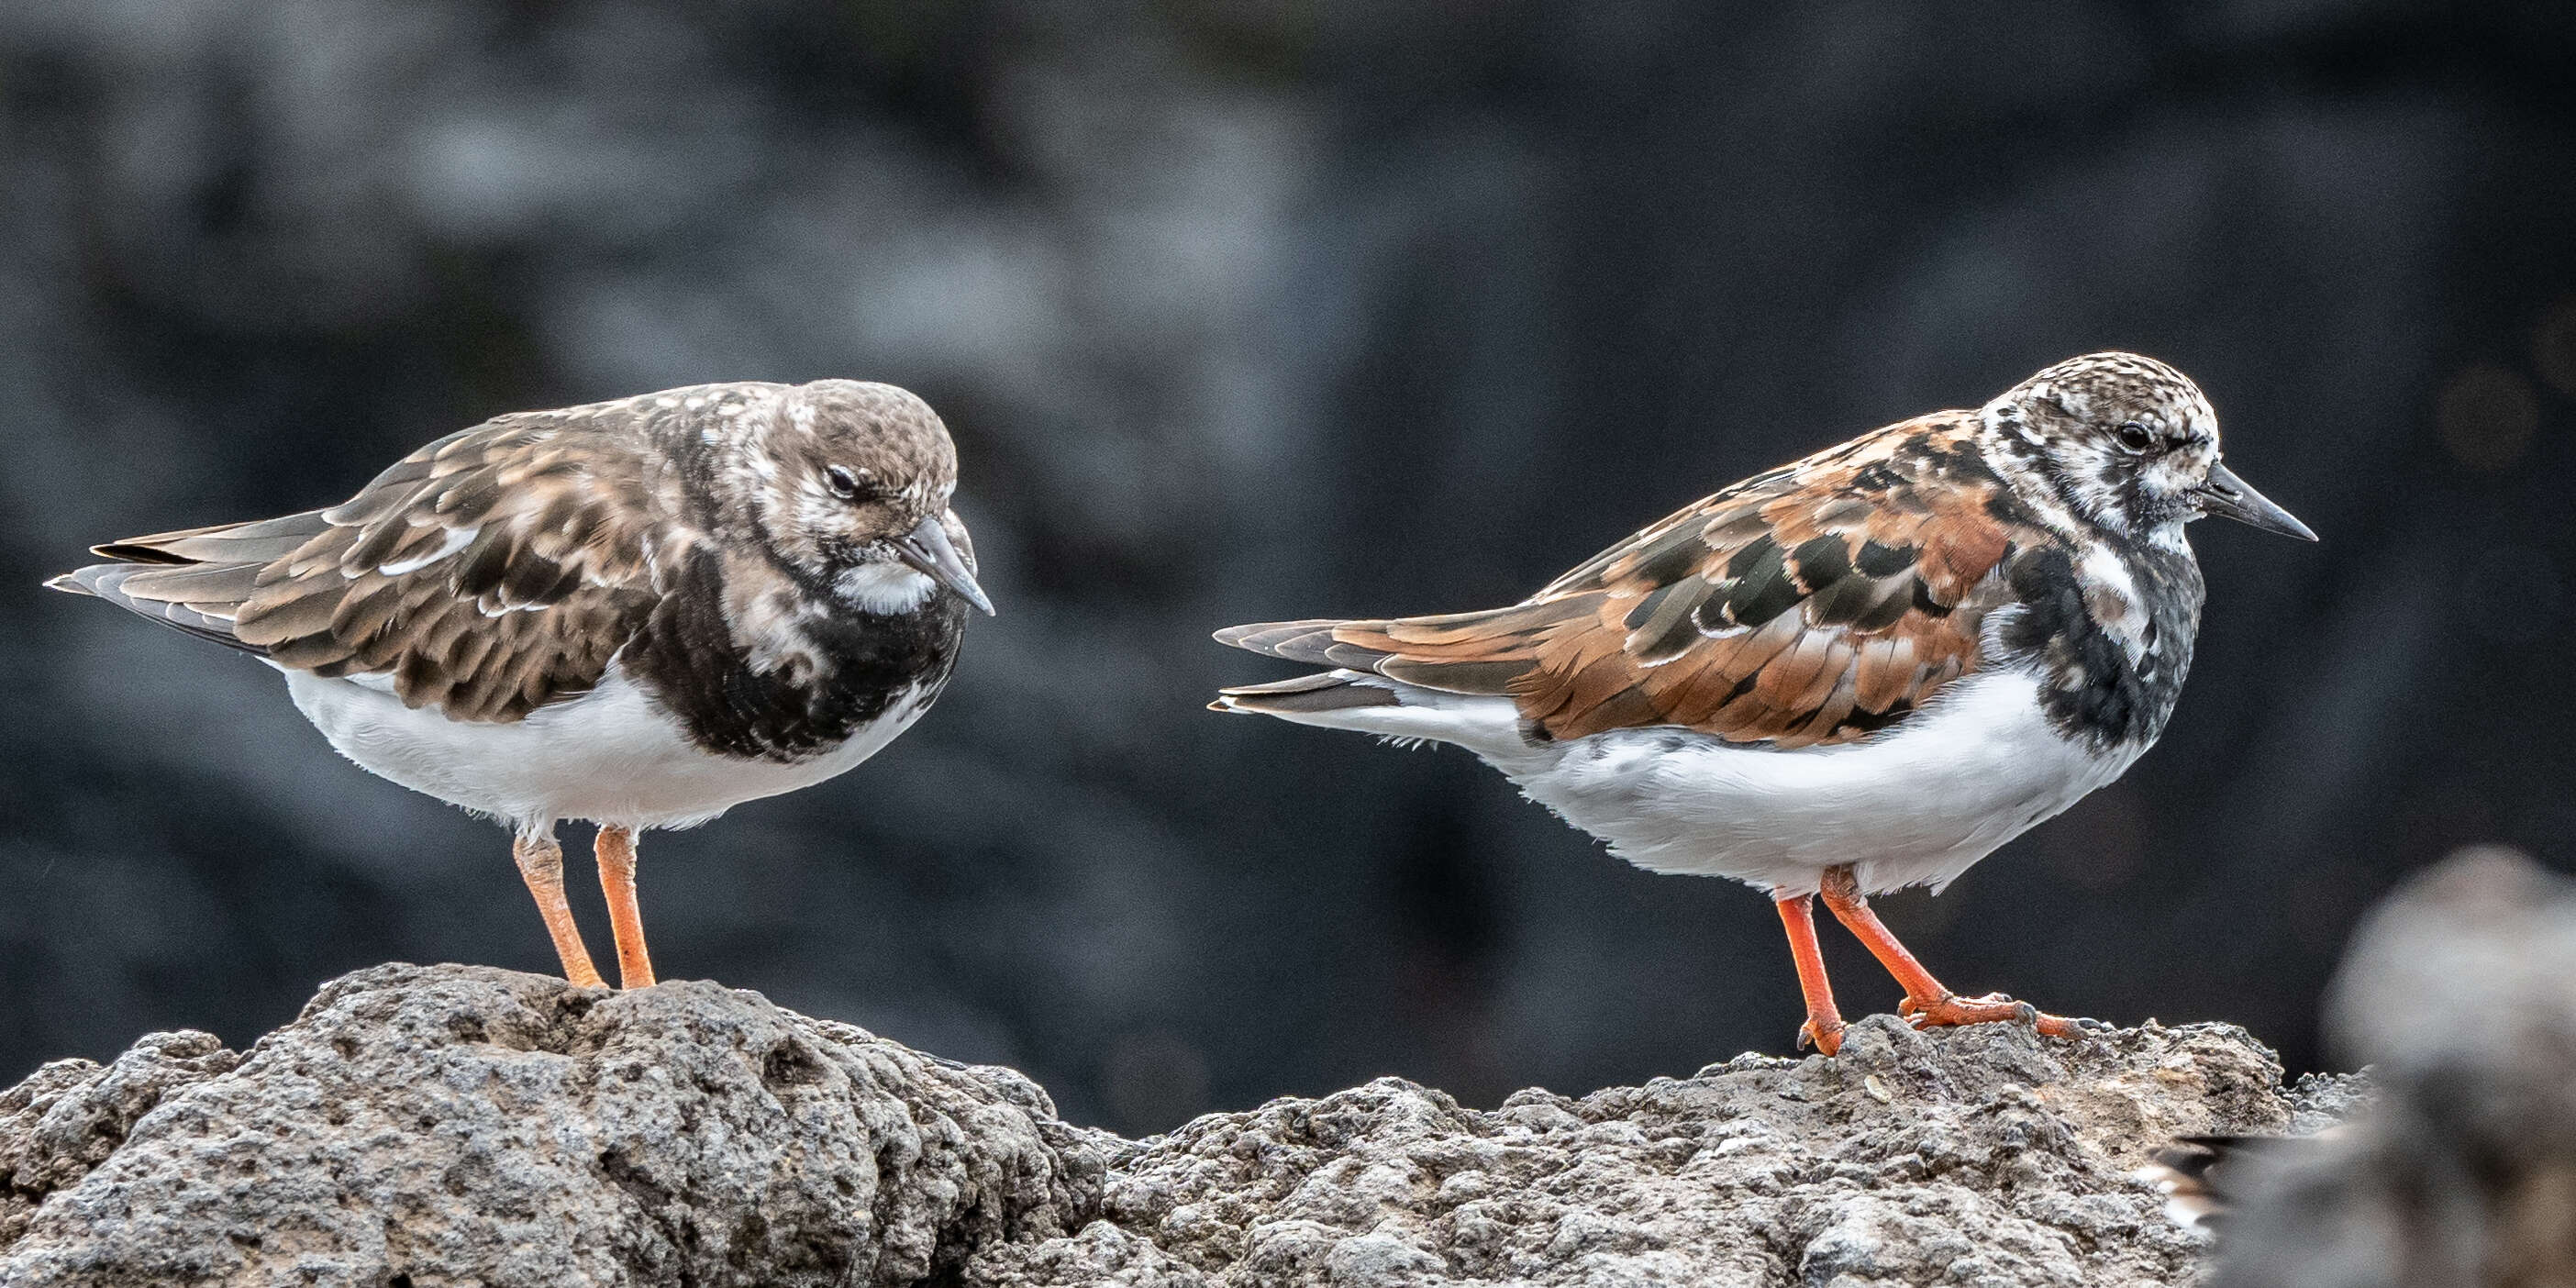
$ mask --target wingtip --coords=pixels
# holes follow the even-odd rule
[[[1297,676],[1269,683],[1223,688],[1210,708],[1231,713],[1295,716],[1311,715],[1360,707],[1401,706],[1401,697],[1391,688],[1362,680],[1345,670]]]
[[[158,549],[151,544],[152,538],[136,538],[122,541],[93,545],[88,549],[93,556],[126,564],[161,565],[186,563],[191,561]]]
[[[63,573],[47,579],[41,583],[44,588],[84,596],[95,597],[95,592],[79,581],[75,573]]]

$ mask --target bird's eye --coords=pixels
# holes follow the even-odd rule
[[[2119,443],[2124,449],[2133,453],[2143,453],[2157,445],[2158,437],[2146,426],[2137,420],[2120,424],[2114,432]]]
[[[825,470],[827,485],[836,496],[846,501],[855,501],[873,492],[872,484],[861,473],[839,465],[830,465]]]

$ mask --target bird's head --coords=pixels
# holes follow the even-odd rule
[[[2239,479],[2222,462],[2217,419],[2204,394],[2190,379],[2161,362],[2132,353],[2104,352],[2076,357],[2046,368],[1994,399],[1981,412],[1989,453],[2019,492],[2053,523],[2061,515],[2133,539],[2180,548],[2183,525],[2208,513],[2233,518],[2267,531],[2316,540],[2305,525]]]
[[[955,448],[941,420],[921,398],[890,384],[826,379],[789,389],[774,409],[774,419],[748,441],[736,474],[753,520],[778,559],[852,609],[881,613],[911,611],[944,589],[988,614],[995,610],[975,579],[973,554],[962,525],[948,508],[958,475]]]

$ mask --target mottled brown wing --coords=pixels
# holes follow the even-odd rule
[[[1533,726],[1561,740],[1623,727],[1684,726],[1734,741],[1792,747],[1851,741],[1899,721],[1942,687],[1980,665],[1980,620],[2006,593],[1996,572],[2015,549],[2043,540],[2046,534],[1998,514],[2003,486],[1976,454],[1965,413],[1947,413],[1900,424],[1746,481],[1699,502],[1587,561],[1521,604],[1482,612],[1377,621],[1312,621],[1239,627],[1219,634],[1224,642],[1294,660],[1371,671],[1431,689],[1512,696]]]
[[[432,443],[389,468],[342,506],[272,520],[161,534],[98,547],[97,554],[127,562],[83,569],[58,580],[203,636],[262,653],[279,664],[326,676],[382,675],[408,706],[439,705],[451,719],[505,722],[590,688],[652,608],[654,559],[690,538],[632,428],[612,420],[531,413],[503,417]]]

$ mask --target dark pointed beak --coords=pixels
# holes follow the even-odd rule
[[[2284,509],[2263,496],[2221,463],[2213,463],[2206,482],[2194,491],[2204,512],[2230,518],[2262,530],[2314,542],[2319,539],[2311,529]]]
[[[913,531],[895,542],[899,556],[906,564],[932,578],[987,615],[995,615],[995,608],[946,534],[939,515],[924,519]]]

